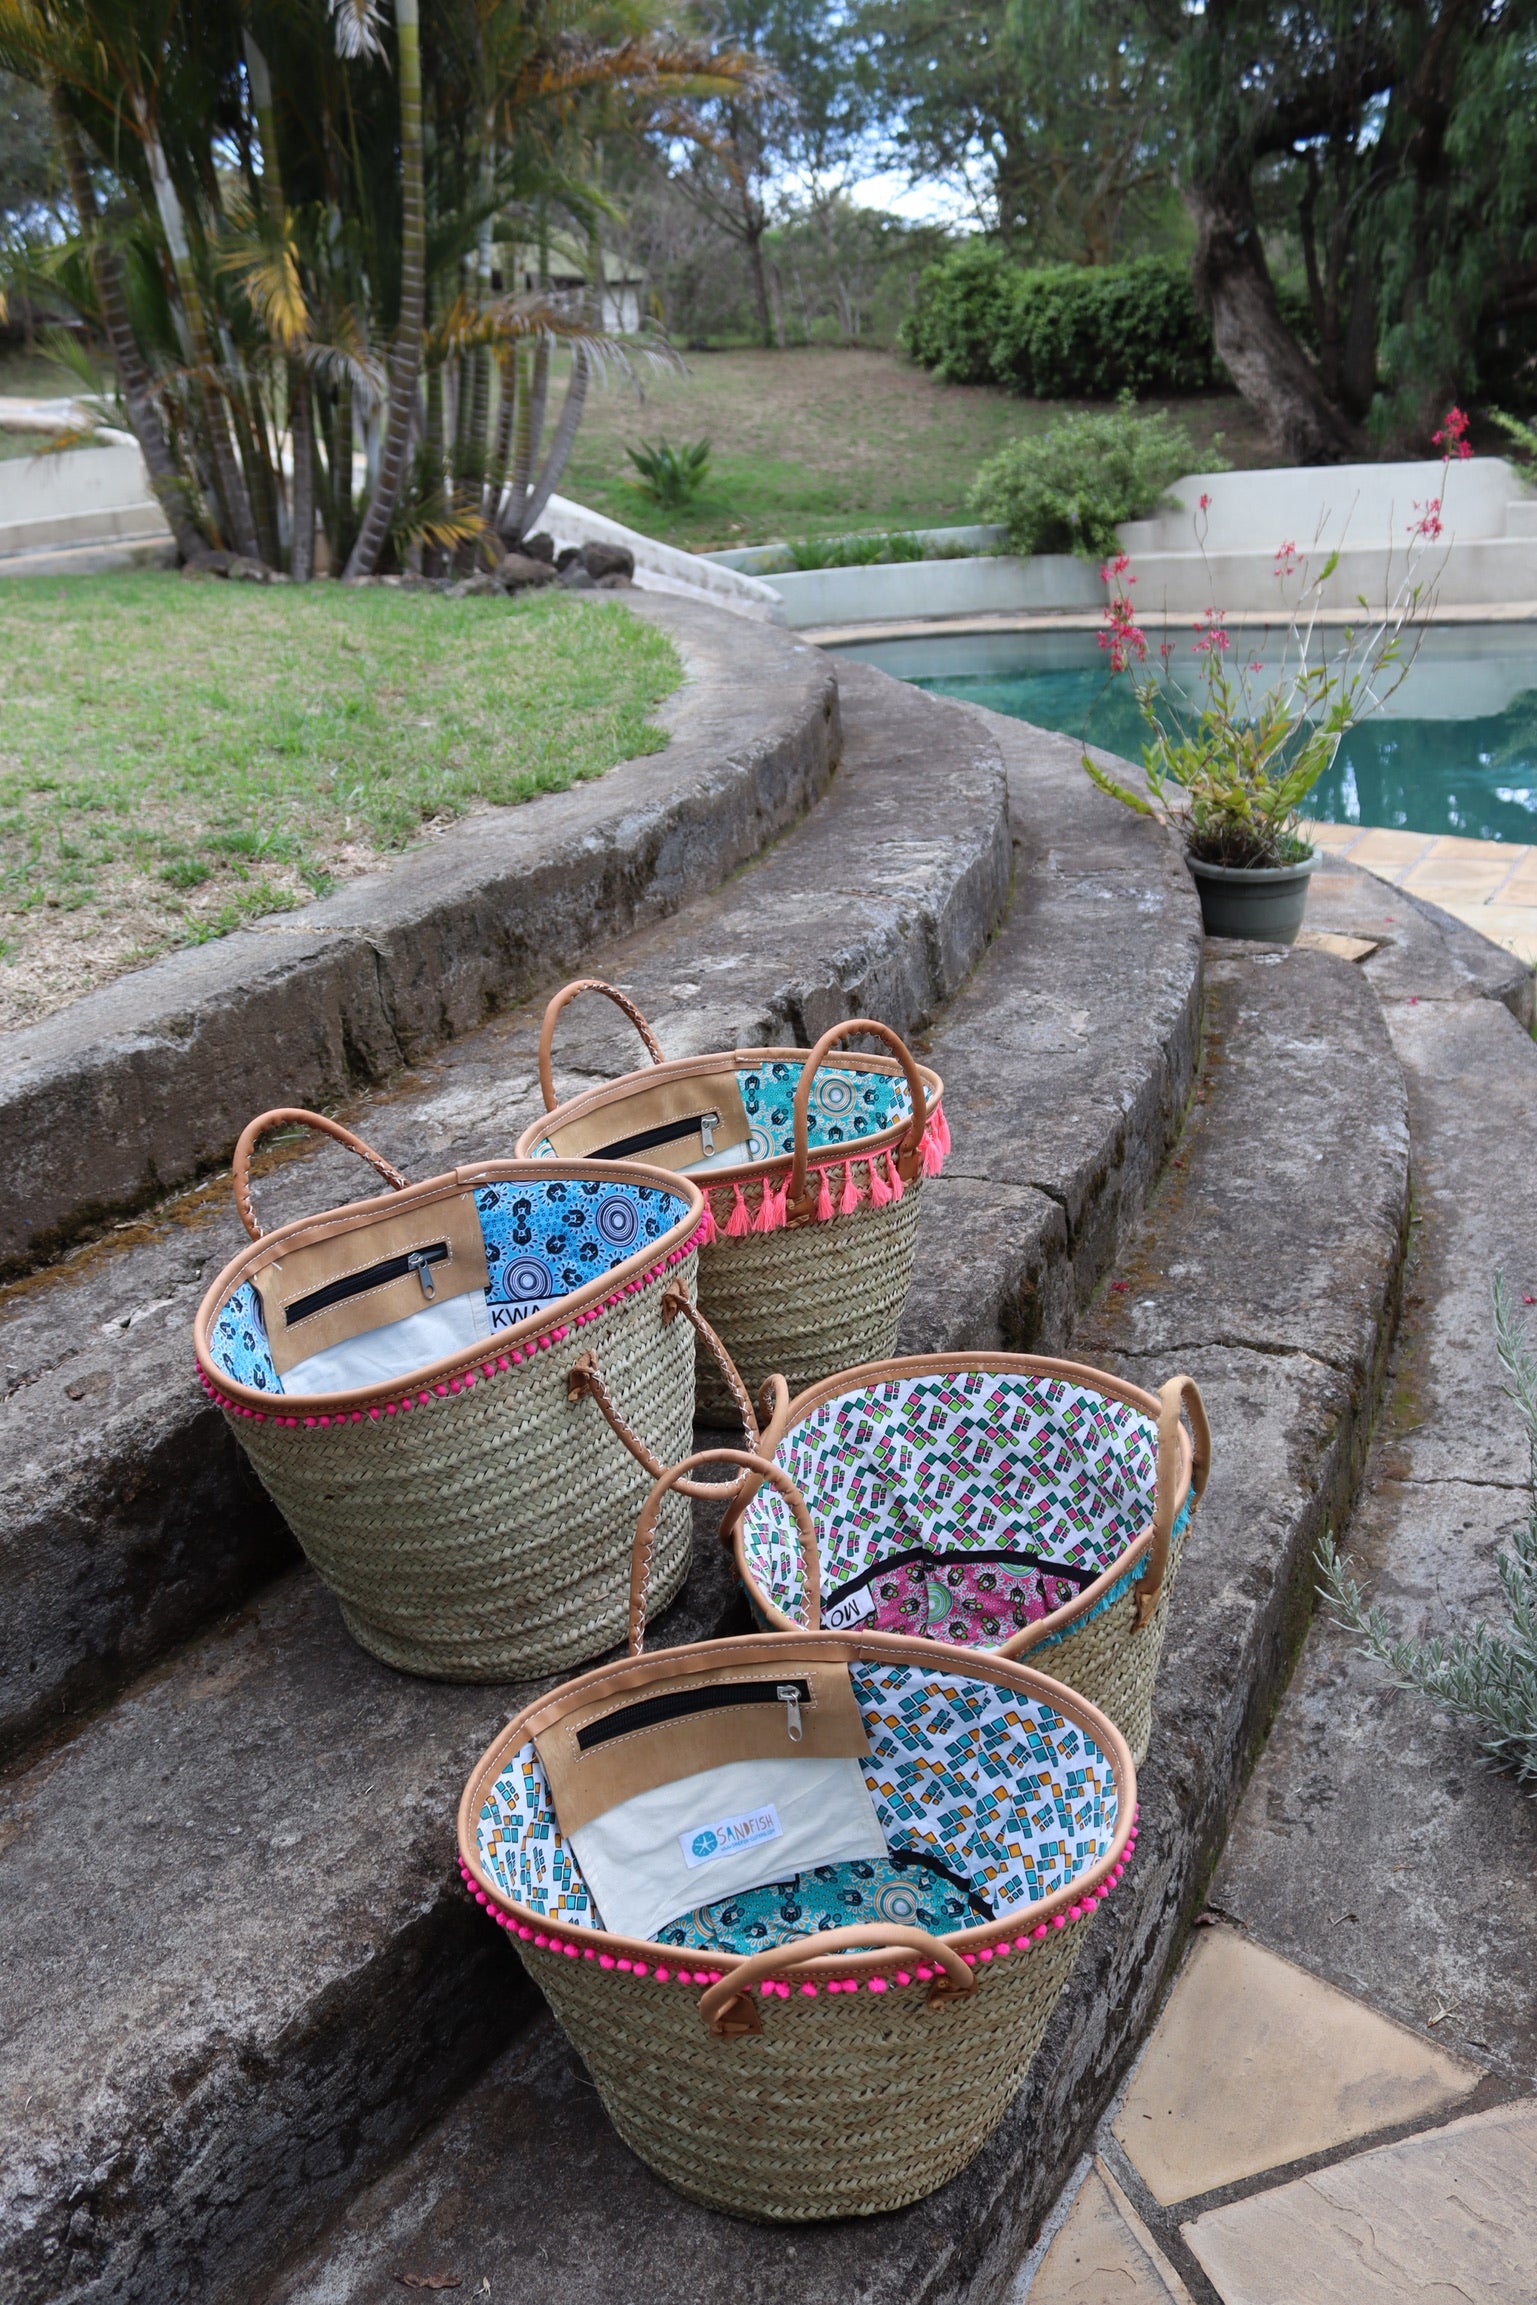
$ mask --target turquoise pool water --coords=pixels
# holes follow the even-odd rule
[[[1320,821],[1394,827],[1511,842],[1537,842],[1537,625],[1434,628],[1388,712],[1349,731],[1305,810]],[[1136,760],[1140,755],[1142,728],[1126,680],[1109,680],[1093,632],[983,636],[860,645],[844,650],[937,693],[958,696]]]

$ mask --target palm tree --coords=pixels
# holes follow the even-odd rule
[[[33,253],[53,297],[68,297],[111,350],[121,400],[184,559],[230,550],[305,580],[313,571],[317,520],[330,570],[353,582],[418,555],[433,565],[526,535],[558,483],[595,373],[666,349],[605,332],[592,299],[513,293],[497,276],[497,249],[530,244],[555,221],[591,240],[607,211],[592,159],[596,136],[674,134],[693,106],[728,89],[749,97],[762,82],[755,60],[661,35],[645,12],[652,0],[432,0],[424,28],[414,1],[344,0],[133,0],[0,0],[0,66],[49,91],[79,229],[73,243]],[[549,424],[551,374],[564,346],[570,373],[559,415]]]

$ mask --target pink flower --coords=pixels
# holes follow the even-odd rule
[[[1443,531],[1441,516],[1441,498],[1432,498],[1421,511],[1418,501],[1414,503],[1413,510],[1419,517],[1408,526],[1411,538],[1429,540],[1439,539]]]
[[[1203,513],[1209,509],[1212,499],[1209,493],[1202,493],[1198,500],[1199,508]]]
[[[1247,668],[1251,674],[1256,674],[1262,672],[1264,668],[1262,660],[1255,659],[1250,661]]]
[[[1468,415],[1458,407],[1454,406],[1445,413],[1441,428],[1433,434],[1433,445],[1442,449],[1444,459],[1469,460],[1473,453],[1467,438],[1469,423]]]

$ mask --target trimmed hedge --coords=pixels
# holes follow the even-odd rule
[[[920,275],[916,305],[903,330],[904,346],[917,361],[949,381],[1000,384],[1023,395],[1042,399],[1109,398],[1127,390],[1137,395],[1198,393],[1222,379],[1206,317],[1198,310],[1185,265],[1155,256],[1101,269],[1064,265],[1026,269],[1015,264],[994,244],[972,240],[951,252]]]

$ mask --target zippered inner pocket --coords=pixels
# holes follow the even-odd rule
[[[440,1241],[383,1260],[327,1284],[292,1302],[285,1309],[285,1323],[289,1326],[360,1294],[416,1273],[419,1278],[424,1299],[432,1300],[436,1294],[431,1267],[448,1260],[451,1252],[447,1241]]]
[[[702,1152],[707,1156],[714,1153],[714,1132],[721,1124],[720,1111],[712,1109],[664,1123],[596,1148],[589,1157],[605,1160],[622,1159],[675,1142],[696,1132],[700,1135]]]
[[[746,1705],[783,1705],[792,1742],[800,1740],[800,1705],[811,1703],[811,1688],[807,1679],[779,1682],[765,1680],[736,1684],[715,1684],[640,1700],[588,1724],[576,1732],[577,1750],[587,1752],[622,1735],[692,1715]]]

